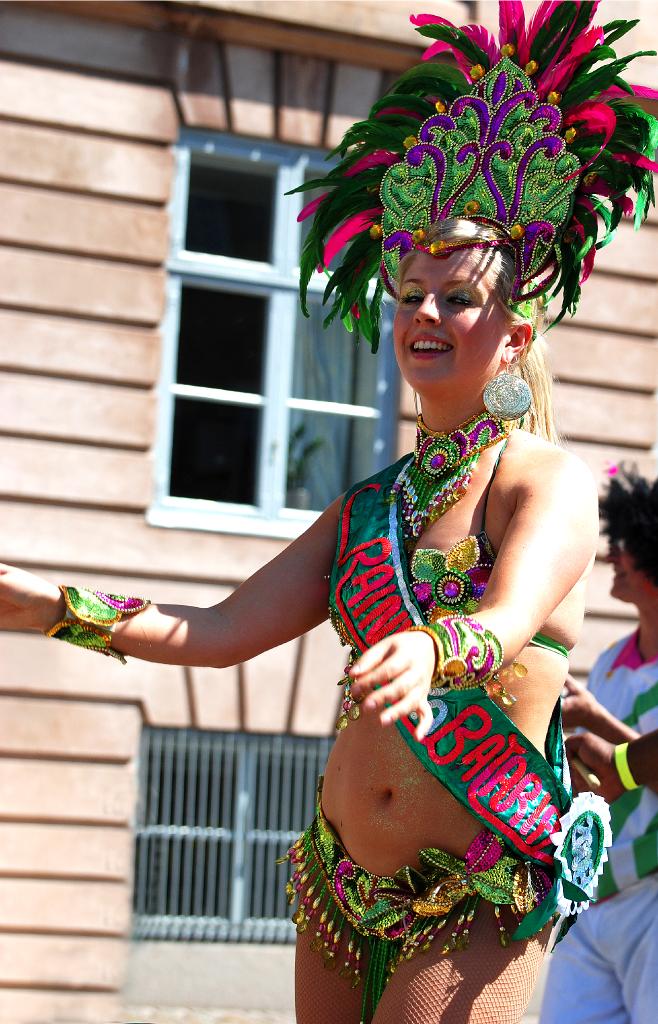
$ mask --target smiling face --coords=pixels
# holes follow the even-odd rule
[[[442,259],[417,251],[404,258],[401,270],[399,297],[394,323],[394,340],[396,357],[403,377],[422,399],[432,403],[445,401],[449,394],[461,394],[476,412],[482,407],[481,397],[485,386],[502,368],[521,352],[527,340],[525,328],[514,327],[495,293],[500,253],[495,250],[461,249]]]

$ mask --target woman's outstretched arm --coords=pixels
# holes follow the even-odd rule
[[[124,655],[158,663],[218,667],[240,663],[296,637],[317,625],[327,617],[330,573],[336,545],[336,534],[340,499],[337,499],[306,532],[240,586],[225,600],[209,608],[153,604],[133,617],[124,619],[113,627],[112,647]],[[0,629],[35,629],[44,632],[65,616],[64,600],[58,588],[38,576],[7,566],[0,566]],[[74,580],[62,581],[73,585]]]

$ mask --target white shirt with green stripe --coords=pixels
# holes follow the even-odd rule
[[[611,805],[612,846],[609,850],[609,860],[599,881],[597,898],[602,899],[627,888],[658,869],[658,794],[648,787],[643,786],[624,794]],[[624,659],[624,652],[633,645],[634,635],[619,641],[601,655],[595,664],[589,677],[588,688],[600,703],[616,717],[635,730],[643,734],[658,729],[658,659],[632,668],[620,662],[631,658]]]

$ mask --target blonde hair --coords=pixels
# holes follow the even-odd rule
[[[555,444],[561,443],[554,421],[552,394],[553,377],[547,361],[547,346],[543,333],[546,327],[545,304],[542,298],[530,300],[528,316],[512,308],[510,302],[515,273],[514,255],[510,244],[486,247],[484,251],[492,261],[499,254],[498,265],[495,270],[495,295],[505,310],[511,326],[529,322],[533,330],[533,337],[514,366],[508,367],[509,372],[516,373],[528,384],[532,397],[532,404],[524,419],[523,428]],[[493,225],[481,224],[460,217],[435,221],[427,231],[427,241],[452,243],[481,241],[485,243],[507,241],[506,237],[500,229]]]

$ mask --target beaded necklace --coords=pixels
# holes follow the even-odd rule
[[[480,456],[485,449],[508,437],[514,425],[514,421],[506,421],[483,411],[447,433],[434,432],[425,425],[422,416],[418,416],[414,457],[393,486],[391,497],[393,501],[400,497],[403,534],[410,547],[432,522],[444,515],[465,494]]]

